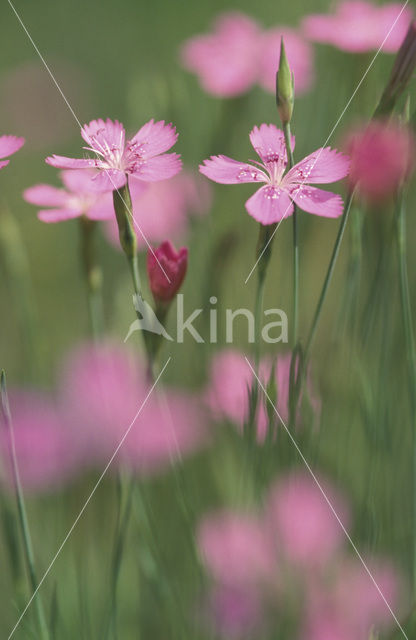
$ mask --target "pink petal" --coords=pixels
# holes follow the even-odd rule
[[[0,158],[4,158],[13,154],[19,150],[23,145],[25,143],[25,139],[22,137],[18,137],[11,135],[4,135],[0,137]]]
[[[275,223],[293,214],[293,204],[287,192],[280,188],[268,185],[259,189],[255,193],[246,203],[246,208],[249,214],[256,220],[265,225]]]
[[[93,159],[85,159],[87,158],[78,159],[70,158],[57,155],[52,155],[54,156],[47,157],[45,161],[48,164],[54,167],[64,169],[80,169],[91,168],[96,166],[96,161]]]
[[[100,193],[112,191],[120,188],[125,185],[127,180],[126,175],[123,171],[112,169],[102,169],[96,173],[91,179],[91,191]]]
[[[97,172],[93,169],[89,170],[81,169],[78,170],[70,169],[69,170],[65,170],[60,173],[60,177],[65,187],[71,192],[76,194],[80,194],[90,193],[92,189],[96,191],[91,183],[93,177],[94,178]]]
[[[8,160],[2,160],[4,161],[0,161],[0,169],[1,169],[8,165],[10,161]]]
[[[67,202],[69,195],[64,189],[60,189],[50,185],[44,184],[39,184],[25,190],[23,193],[23,198],[30,203],[39,206],[61,207]]]
[[[156,122],[152,119],[141,128],[129,142],[129,144],[137,145],[140,156],[146,159],[151,158],[167,151],[176,143],[178,136],[175,127],[171,124],[165,125],[165,121],[160,121]]]
[[[199,169],[201,173],[210,179],[218,183],[225,184],[234,184],[250,182],[263,182],[267,181],[267,177],[265,173],[252,165],[238,161],[223,155],[213,156],[209,159],[205,160],[203,165],[200,165]]]
[[[258,128],[256,125],[250,133],[250,140],[253,147],[265,164],[272,162],[279,162],[281,166],[282,172],[287,163],[287,156],[284,135],[283,131],[279,129],[273,124],[268,125],[263,123]],[[293,135],[291,141],[293,151],[295,144],[295,138]]]
[[[81,135],[88,145],[100,153],[104,153],[109,148],[124,149],[125,143],[125,130],[123,125],[117,121],[97,119],[92,121],[81,129]]]
[[[349,157],[330,148],[330,147],[318,149],[298,163],[288,172],[284,179],[285,185],[296,182],[297,183],[308,182],[306,183],[321,184],[330,183],[344,178],[349,172],[350,162]]]
[[[115,216],[112,193],[108,192],[99,197],[96,203],[92,205],[88,208],[87,215],[89,219],[94,220],[113,220],[113,218],[115,223]]]
[[[291,196],[299,208],[310,213],[325,217],[335,218],[341,215],[343,211],[343,200],[339,195],[329,192],[307,185],[300,187],[296,187],[291,190]]]
[[[131,175],[135,178],[149,182],[154,182],[170,178],[176,175],[182,169],[182,163],[179,155],[175,153],[171,153],[149,158],[139,165],[135,171]]]
[[[80,216],[83,212],[79,209],[71,209],[54,209],[42,210],[38,212],[38,219],[46,223],[52,223],[59,222],[75,218]]]

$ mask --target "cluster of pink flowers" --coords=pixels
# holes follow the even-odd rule
[[[265,630],[272,621],[280,627],[285,623],[297,628],[296,638],[304,640],[367,640],[372,628],[385,630],[394,624],[390,611],[366,570],[357,558],[347,552],[344,532],[318,486],[307,472],[294,472],[274,482],[266,496],[264,509],[260,512],[222,510],[209,513],[200,521],[197,532],[197,540],[202,560],[213,581],[207,605],[210,622],[222,636],[240,638],[253,637]],[[389,606],[397,611],[400,585],[399,576],[387,562],[367,560],[372,574]],[[320,485],[344,526],[349,527],[349,510],[343,497],[324,480],[319,479]]]
[[[220,420],[227,419],[234,423],[241,431],[248,416],[248,398],[247,389],[252,387],[254,379],[252,371],[243,354],[233,349],[228,349],[217,354],[213,359],[211,366],[210,379],[205,397],[207,405],[215,419]],[[274,363],[277,394],[278,399],[276,407],[282,420],[287,423],[289,416],[289,380],[291,357],[290,353],[280,354]],[[259,403],[256,419],[258,439],[261,443],[265,439],[269,422],[264,403]],[[310,374],[307,383],[308,400],[314,413],[317,418],[320,412],[320,400],[315,391]],[[273,362],[271,358],[266,356],[260,363],[259,374],[262,383],[266,388],[270,378]]]
[[[283,36],[290,67],[294,72],[296,94],[300,95],[311,87],[314,77],[313,49],[309,41],[327,43],[348,52],[363,52],[380,49],[386,52],[396,52],[401,45],[412,17],[412,10],[395,1],[380,7],[370,2],[359,0],[347,0],[338,3],[334,14],[313,14],[305,17],[299,29],[284,27],[275,27],[265,31],[250,17],[238,12],[221,14],[216,20],[210,33],[194,36],[181,47],[181,59],[184,66],[197,75],[204,90],[216,96],[229,97],[243,94],[258,83],[269,92],[275,92],[275,74],[279,65],[280,41]]]
[[[185,392],[173,389],[155,390],[148,397],[149,385],[146,380],[145,366],[138,363],[128,350],[109,344],[98,346],[85,344],[72,351],[62,362],[56,397],[52,398],[40,393],[12,391],[11,398],[17,459],[25,490],[34,491],[54,490],[84,470],[94,468],[101,469],[107,463],[131,425],[131,429],[111,467],[127,466],[137,473],[146,475],[163,472],[179,459],[201,448],[207,440],[205,417],[196,398]],[[0,430],[0,455],[6,483],[11,483],[9,460],[10,439],[7,430]]]

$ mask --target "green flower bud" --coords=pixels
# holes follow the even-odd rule
[[[294,77],[290,69],[284,46],[284,41],[282,36],[281,44],[279,68],[276,75],[276,101],[277,107],[282,124],[286,124],[291,121],[294,104]]]

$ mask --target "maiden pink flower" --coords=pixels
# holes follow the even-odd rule
[[[377,204],[394,195],[402,182],[408,177],[414,167],[415,151],[415,142],[413,136],[408,129],[394,122],[372,121],[369,125],[355,129],[351,133],[346,143],[346,147],[351,157],[351,166],[349,180],[352,187],[357,186],[360,192],[370,203]]]
[[[134,226],[139,249],[148,248],[145,239],[150,243],[160,243],[167,237],[174,239],[182,238],[186,233],[191,216],[205,215],[211,204],[211,194],[210,185],[201,176],[183,171],[171,179],[151,184],[137,181],[133,181],[130,188],[132,203],[132,211],[135,222]],[[113,212],[113,206],[110,202],[111,218],[105,226],[106,234],[110,242],[120,250],[120,245],[118,227]]]
[[[11,155],[15,153],[24,145],[25,141],[24,137],[18,137],[11,135],[2,135],[0,138],[0,158],[6,158]],[[4,160],[0,160],[0,170],[9,164],[9,160],[8,159]]]
[[[169,241],[165,241],[157,248],[153,251],[149,250],[147,256],[147,270],[150,287],[154,300],[158,303],[169,303],[174,297],[181,286],[186,275],[188,260],[188,249],[183,247],[177,251]]]
[[[25,190],[22,197],[28,202],[35,205],[49,208],[38,211],[38,217],[42,222],[53,223],[79,217],[84,215],[92,220],[102,220],[114,217],[111,195],[98,193],[91,187],[91,179],[94,174],[93,170],[63,170],[60,175],[65,188],[59,188],[46,184],[39,184]]]
[[[403,10],[403,3],[392,3],[378,6],[364,0],[348,0],[339,3],[334,14],[314,14],[305,18],[302,25],[305,35],[312,40],[333,45],[343,50],[351,52],[363,52],[378,49],[383,45],[383,50],[387,52],[396,52],[404,40],[413,13],[408,7]]]
[[[126,140],[126,133],[123,125],[117,121],[97,119],[92,121],[81,129],[81,134],[88,146],[84,148],[97,156],[93,158],[74,159],[55,155],[46,158],[46,162],[55,167],[63,169],[96,169],[95,174],[92,179],[94,187],[100,191],[111,191],[125,185],[129,176],[145,182],[153,182],[170,178],[177,174],[181,168],[180,156],[175,153],[165,154],[176,142],[178,137],[175,129],[171,124],[167,125],[162,121],[156,122],[152,119],[141,128],[133,138]]]
[[[16,455],[21,480],[24,490],[32,492],[39,492],[55,490],[68,480],[79,469],[83,456],[82,449],[80,443],[68,427],[63,416],[48,397],[43,394],[33,392],[11,391],[10,396],[10,401],[13,420],[13,427]],[[5,483],[12,485],[13,479],[11,468],[10,449],[11,442],[9,432],[1,427],[0,432],[0,467]]]
[[[149,390],[144,363],[137,364],[137,358],[132,356],[127,349],[109,344],[103,344],[99,346],[83,345],[70,354],[64,363],[61,376],[61,406],[65,412],[73,434],[81,441],[90,465],[100,465],[108,461],[131,425],[132,426],[114,462],[114,466],[127,465],[139,474],[151,474],[165,470],[174,462],[196,451],[205,444],[204,416],[195,398],[186,392],[177,390],[153,391],[145,402]]]
[[[251,216],[264,225],[273,224],[293,214],[293,202],[298,205],[300,209],[316,215],[333,218],[342,214],[343,202],[339,195],[319,189],[310,185],[330,183],[339,180],[348,174],[349,161],[346,156],[328,147],[319,149],[307,156],[285,174],[285,170],[288,162],[283,132],[274,125],[263,124],[250,132],[250,139],[253,147],[262,161],[251,164],[237,161],[223,155],[213,156],[200,166],[200,171],[210,179],[221,184],[265,183],[246,203],[246,209]],[[293,136],[292,149],[295,144]]]
[[[309,88],[313,77],[313,53],[311,47],[304,38],[293,29],[285,27],[279,27],[263,32],[254,20],[242,13],[232,12],[220,15],[215,23],[213,33],[196,36],[187,41],[182,49],[181,56],[184,66],[197,74],[202,86],[207,92],[220,97],[230,97],[243,94],[257,83],[270,92],[275,93],[275,77],[279,62],[280,50],[280,37],[284,36],[287,55],[295,77],[295,85],[298,95]]]
[[[195,36],[184,44],[181,55],[184,66],[197,74],[204,89],[215,96],[228,97],[234,96],[244,93],[256,82],[258,69],[257,56],[260,30],[257,24],[249,17],[237,12],[220,15],[215,23],[213,33]]]

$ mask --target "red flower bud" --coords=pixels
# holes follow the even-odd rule
[[[150,286],[155,302],[167,303],[171,301],[179,289],[184,279],[187,270],[188,254],[188,249],[184,247],[177,252],[170,241],[164,241],[160,246],[153,251],[149,249],[147,257],[147,269]]]

